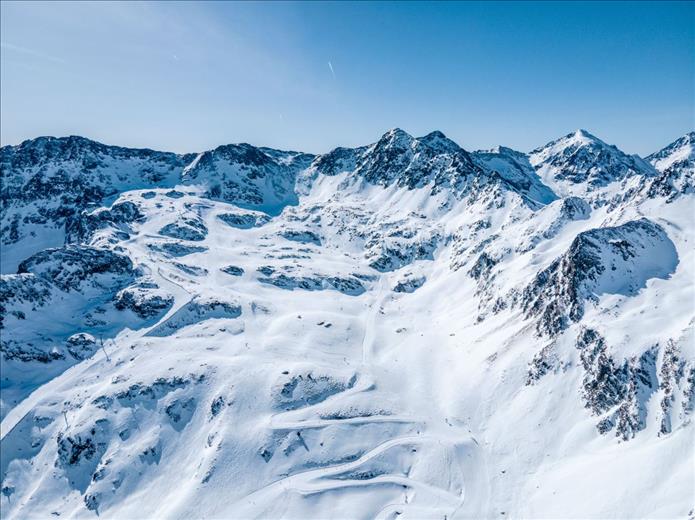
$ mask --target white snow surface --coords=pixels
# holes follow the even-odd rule
[[[472,153],[464,190],[439,189],[434,176],[405,187],[397,174],[442,166],[452,180],[468,154],[438,132],[416,139],[395,129],[369,148],[340,149],[327,159],[240,145],[184,156],[166,155],[166,176],[141,183],[132,158],[107,157],[97,169],[121,181],[99,206],[109,209],[137,206],[137,218],[107,221],[79,239],[83,247],[109,251],[132,261],[132,272],[87,274],[75,285],[55,286],[55,280],[80,271],[60,261],[29,268],[29,274],[3,274],[0,299],[3,306],[0,448],[2,518],[446,518],[693,518],[695,503],[695,335],[694,193],[673,197],[635,198],[630,189],[656,174],[646,161],[625,154],[580,130],[527,155],[505,148]],[[523,300],[539,274],[554,266],[563,285],[579,279],[592,293],[577,292],[584,312],[551,335],[536,327],[543,317],[527,309]],[[14,273],[26,257],[49,247],[60,247],[68,234],[51,221],[3,243],[3,273]],[[3,179],[53,175],[55,157],[36,167],[3,162]],[[582,276],[590,272],[576,237],[590,236],[604,269],[588,282]],[[5,200],[2,227],[16,214],[32,215],[39,201]],[[606,350],[589,364],[579,338],[590,330],[599,335]],[[70,354],[68,339],[82,332],[90,342],[84,360]],[[657,169],[682,160],[681,146],[652,162]],[[159,232],[171,223],[198,233],[177,238]],[[544,289],[544,305],[570,294]],[[657,228],[630,230],[643,219]],[[322,171],[329,158],[336,167],[328,174]],[[378,183],[361,176],[367,168]],[[404,292],[393,289],[415,279]]]

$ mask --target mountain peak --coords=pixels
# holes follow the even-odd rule
[[[570,133],[566,134],[561,137],[554,139],[546,144],[535,149],[528,153],[530,156],[537,155],[546,151],[552,150],[556,152],[563,150],[575,150],[586,147],[593,148],[614,148],[618,153],[623,153],[615,147],[606,143],[588,131],[580,128]]]
[[[591,141],[597,141],[602,142],[602,141],[592,134],[586,130],[580,128],[575,131],[573,135],[574,139],[579,139]]]
[[[638,174],[650,176],[655,172],[647,163],[635,156],[628,155],[615,146],[610,145],[583,129],[579,129],[574,132],[566,135],[532,151],[529,155],[530,162],[542,177],[543,181],[556,191],[562,193],[561,186],[554,185],[559,181],[567,186],[585,184],[588,189],[603,187],[632,175]]]
[[[495,154],[511,156],[515,157],[526,156],[524,153],[506,146],[500,145],[496,145],[489,149],[478,150],[474,153],[479,154]]]
[[[569,147],[580,147],[584,146],[595,147],[611,147],[611,146],[585,129],[580,128],[559,138],[538,149],[546,148],[550,146]]]
[[[670,195],[695,191],[695,132],[689,132],[662,149],[645,158],[660,174],[653,182],[649,190],[653,194]]]
[[[404,148],[410,146],[415,139],[413,136],[401,129],[396,127],[389,130],[381,136],[376,145],[380,147],[386,146],[387,147],[391,147],[395,146]]]
[[[424,138],[447,138],[445,134],[442,132],[438,130],[434,130],[427,134]]]
[[[417,141],[426,145],[440,153],[453,153],[461,150],[461,147],[456,143],[447,137],[442,131],[435,130],[422,137],[417,138]]]
[[[408,138],[412,139],[414,137],[399,127],[395,127],[390,129],[384,133],[381,139],[387,138],[390,139]]]
[[[689,132],[669,144],[660,150],[646,157],[646,160],[651,161],[672,155],[677,152],[681,155],[688,155],[692,156],[695,152],[695,132]]]

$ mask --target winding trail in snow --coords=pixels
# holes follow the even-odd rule
[[[359,469],[382,455],[392,448],[404,446],[415,446],[433,443],[441,444],[455,450],[451,437],[440,435],[424,434],[399,436],[381,443],[354,461],[301,472],[285,477],[259,489],[243,498],[238,504],[240,510],[255,509],[256,504],[263,504],[270,500],[280,500],[283,493],[290,491],[306,496],[340,489],[389,485],[411,489],[434,498],[437,509],[444,508],[451,519],[456,512],[461,510],[469,490],[475,490],[474,479],[457,493],[401,474],[386,473],[365,479],[338,478],[342,475]],[[401,512],[412,507],[407,503],[388,503],[375,517],[386,518],[388,514]],[[431,516],[434,511],[430,507],[413,506],[412,510],[420,510]],[[464,475],[468,473],[457,453],[457,461]],[[466,447],[473,447],[472,440]]]

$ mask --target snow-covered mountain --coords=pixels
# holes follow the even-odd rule
[[[577,195],[594,200],[605,201],[643,177],[655,176],[656,172],[648,162],[635,155],[627,155],[616,147],[605,143],[585,130],[581,129],[529,152],[529,160],[544,182],[561,196]]]
[[[648,196],[667,196],[669,201],[681,194],[692,193],[695,189],[695,132],[690,132],[670,145],[646,158],[660,174],[648,186]]]
[[[85,517],[130,518],[688,518],[694,515],[695,311],[694,195],[695,161],[692,132],[645,159],[628,155],[581,129],[526,154],[503,146],[470,153],[437,131],[417,138],[395,128],[372,144],[317,156],[238,144],[186,155],[107,146],[79,137],[44,137],[1,148],[0,409],[0,469],[3,518]]]

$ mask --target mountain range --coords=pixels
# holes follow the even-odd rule
[[[552,518],[695,518],[694,410],[695,396],[695,131],[644,158],[629,154],[580,129],[527,153],[502,146],[469,152],[437,130],[421,138],[393,128],[371,144],[317,155],[237,144],[189,155],[110,146],[81,137],[41,137],[0,149],[0,470],[3,518]]]

